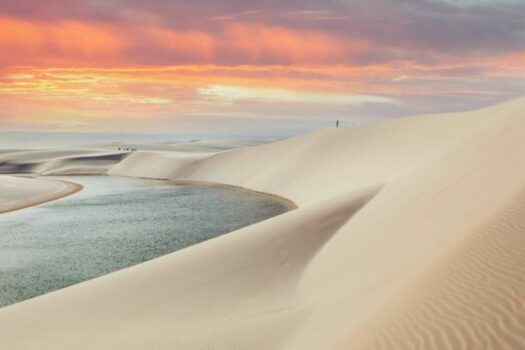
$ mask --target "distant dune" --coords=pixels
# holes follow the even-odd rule
[[[97,156],[68,154],[65,158],[37,160],[38,166],[56,173],[96,161],[112,175],[132,176],[228,184],[286,197],[299,205],[293,211],[172,254],[106,276],[1,309],[0,314],[0,349],[185,349],[261,350],[454,349],[525,349],[525,98],[493,107],[472,112],[402,118],[355,128],[327,129],[283,141],[230,150],[198,152],[143,150],[113,157],[104,152]],[[1,154],[5,163],[17,163],[16,157]],[[58,161],[58,167],[45,166]],[[5,176],[0,182],[13,181]]]
[[[261,144],[259,141],[222,141],[198,141],[152,144],[102,144],[92,145],[88,148],[66,149],[24,149],[0,150],[0,174],[25,173],[44,175],[96,175],[105,174],[122,161],[126,156],[139,151],[152,155],[151,161],[155,158],[159,159],[163,153],[170,159],[179,157],[184,160],[189,158],[200,159],[222,151]],[[170,165],[158,169],[162,174],[172,174]],[[136,173],[144,171],[136,167],[132,171]],[[157,156],[148,152],[158,152]],[[168,175],[162,177],[169,177]]]

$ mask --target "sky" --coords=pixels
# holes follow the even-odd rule
[[[287,136],[333,125],[338,118],[345,127],[405,115],[474,109],[525,95],[525,0],[202,0],[186,1],[170,0],[0,0],[0,131],[132,132],[191,134]]]

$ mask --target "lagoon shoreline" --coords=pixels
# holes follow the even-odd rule
[[[66,181],[59,181],[39,178],[39,179],[25,177],[9,176],[2,175],[0,178],[0,214],[2,214],[39,205],[60,199],[76,193],[83,189],[82,185]]]

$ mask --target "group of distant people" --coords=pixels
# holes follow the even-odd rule
[[[137,151],[137,149],[135,148],[130,148],[118,147],[118,151]]]

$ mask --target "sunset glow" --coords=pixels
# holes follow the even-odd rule
[[[0,2],[0,126],[3,130],[116,131],[184,131],[191,120],[196,129],[228,125],[226,131],[243,133],[230,127],[240,120],[266,125],[279,121],[302,128],[309,123],[313,126],[329,125],[337,118],[352,122],[410,114],[474,108],[522,95],[525,91],[525,24],[517,15],[524,6],[522,2],[498,1],[473,2],[436,0],[426,2],[410,1],[274,2],[199,1],[195,2],[118,0],[112,1],[24,1]]]

